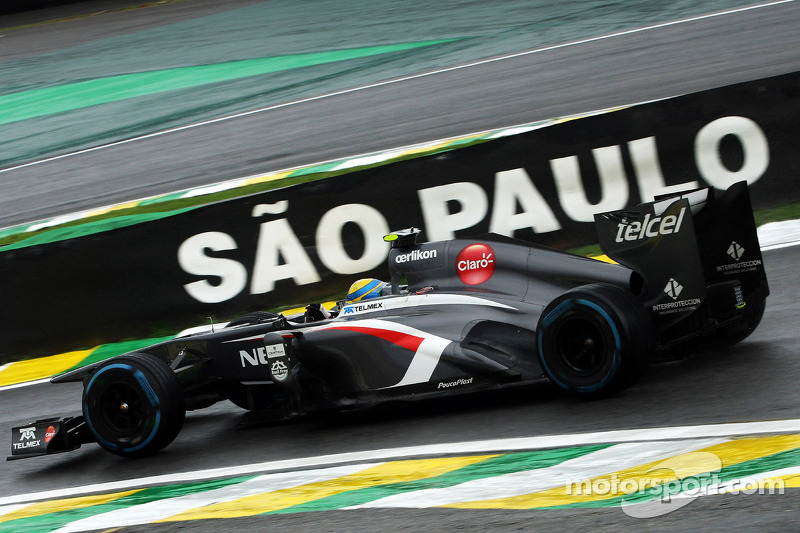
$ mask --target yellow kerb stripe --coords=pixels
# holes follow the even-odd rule
[[[6,368],[0,371],[0,386],[15,384],[47,378],[71,368],[87,358],[96,348],[91,348],[93,349],[70,352],[36,359],[12,363]]]
[[[450,504],[443,507],[481,509],[526,509],[592,502],[619,497],[626,494],[625,487],[636,487],[640,490],[649,486],[672,481],[710,472],[736,464],[800,447],[800,434],[774,437],[740,439],[683,454],[597,477],[575,484],[584,487],[618,487],[617,490],[578,490],[574,487],[565,486],[513,497]],[[708,459],[713,458],[710,453],[719,458],[716,464]]]
[[[278,180],[284,178],[292,173],[294,171],[285,171],[272,174],[262,175],[254,177],[243,182],[242,186],[246,186],[261,183]]]
[[[178,514],[160,521],[165,522],[217,518],[227,518],[249,516],[275,511],[317,500],[345,492],[382,485],[412,481],[435,477],[496,456],[496,455],[400,461],[389,462],[343,477],[246,497],[227,502],[215,504]]]
[[[479,139],[483,137],[483,135],[469,135],[448,140],[434,145],[421,147],[417,149],[412,148],[403,152],[403,156],[420,153],[424,153],[448,147],[455,144],[471,140]]]
[[[129,202],[106,207],[86,213],[85,218],[96,216],[108,213],[115,211],[122,210],[138,206],[141,202],[141,200],[137,200],[135,201]]]
[[[129,491],[99,495],[54,500],[35,503],[22,508],[7,514],[0,516],[0,523],[20,519],[33,517],[61,511],[65,511],[99,505],[139,492],[144,489],[136,489]]]
[[[784,480],[786,488],[800,488],[800,474],[796,475],[784,476],[773,478],[769,478],[770,480],[779,479]],[[760,486],[763,482],[763,479],[760,483]]]

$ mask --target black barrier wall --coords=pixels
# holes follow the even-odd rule
[[[169,218],[76,239],[0,253],[0,274],[2,295],[0,357],[51,353],[125,339],[167,334],[212,317],[220,319],[251,310],[293,305],[342,296],[352,280],[368,276],[385,277],[388,247],[381,237],[392,229],[418,225],[429,241],[494,232],[561,248],[595,242],[592,213],[627,207],[666,191],[712,185],[723,190],[738,180],[748,181],[756,209],[800,201],[800,188],[794,186],[800,140],[800,72],[781,76],[655,102],[570,121],[469,147],[210,205]]]

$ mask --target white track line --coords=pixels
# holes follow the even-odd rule
[[[220,503],[233,501],[252,496],[293,488],[312,483],[330,482],[338,478],[358,473],[381,463],[366,464],[362,463],[318,469],[262,475],[243,482],[215,489],[162,499],[90,516],[67,524],[52,533],[73,533],[101,529],[106,530],[150,523],[166,519],[185,512]]]
[[[720,17],[793,2],[797,0],[780,0],[772,2],[738,8],[633,29],[539,48],[498,57],[486,59],[433,71],[397,78],[283,103],[165,130],[103,145],[22,164],[0,170],[3,173],[96,151],[196,128],[270,111],[370,89],[422,78],[516,58],[589,43],[617,38],[667,27]]]
[[[447,487],[425,489],[396,494],[353,506],[346,509],[368,508],[405,507],[426,508],[465,502],[492,499],[510,498],[565,486],[577,480],[589,479],[612,472],[624,470],[652,462],[665,460],[669,458],[727,442],[725,438],[708,438],[661,442],[655,443],[651,441],[620,444],[565,461],[549,467],[530,469],[472,480]]]
[[[783,434],[800,432],[800,419],[687,426],[680,426],[544,436],[424,445],[344,453],[284,460],[146,477],[121,481],[94,484],[5,497],[0,499],[0,506],[10,505],[47,499],[78,496],[93,493],[127,490],[160,484],[177,483],[270,472],[307,469],[323,465],[335,465],[354,462],[393,460],[413,457],[519,451],[605,443],[641,442],[667,440],[766,434]]]
[[[0,392],[8,390],[40,384],[47,383],[50,381],[50,378],[44,378],[38,380],[23,382],[15,384],[8,385],[0,387]],[[13,364],[12,362],[8,365]]]

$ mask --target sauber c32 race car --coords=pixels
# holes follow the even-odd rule
[[[389,400],[407,400],[549,381],[580,397],[590,399],[609,395],[626,388],[643,375],[653,359],[681,358],[698,349],[731,345],[747,337],[760,323],[769,292],[746,184],[740,183],[720,194],[709,188],[666,196],[630,209],[599,214],[594,218],[601,248],[616,264],[595,260],[496,235],[418,244],[416,228],[389,234],[388,266],[391,277],[383,297],[344,303],[335,317],[314,321],[264,312],[252,313],[214,330],[193,333],[56,376],[52,383],[83,381],[82,416],[43,419],[12,429],[12,457],[16,459],[71,450],[91,441],[119,456],[142,457],[166,447],[179,433],[187,410],[200,409],[226,399],[245,409],[270,411],[268,417],[287,418],[321,410],[365,407]]]

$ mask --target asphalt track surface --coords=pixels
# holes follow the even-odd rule
[[[309,162],[308,153],[320,160],[363,152],[692,91],[797,70],[800,65],[800,5],[792,3],[761,10],[499,61],[307,103],[22,169],[16,177],[32,181],[28,196],[3,199],[1,225],[131,198]],[[697,356],[686,361],[654,367],[644,380],[617,397],[595,402],[579,402],[550,386],[407,405],[390,405],[363,412],[275,424],[264,423],[225,403],[189,414],[182,434],[162,453],[145,461],[124,461],[90,445],[70,454],[2,464],[0,493],[5,496],[164,473],[396,446],[665,426],[800,418],[797,353],[800,307],[796,302],[800,248],[784,248],[764,253],[772,293],[761,327],[746,341],[726,352]],[[123,531],[250,531],[269,527],[270,532],[314,529],[318,531],[529,530],[710,529],[791,530],[800,507],[797,491],[780,496],[706,497],[675,513],[646,521],[637,521],[614,509],[555,511],[386,510],[337,511],[262,518],[133,527]],[[0,434],[8,435],[10,427],[43,415],[64,415],[80,411],[80,385],[43,385],[0,391]],[[46,203],[35,182],[65,171],[82,178],[63,191],[51,191]],[[160,168],[158,183],[147,183],[148,173],[137,172],[137,161],[145,158]],[[282,130],[280,137],[260,135],[266,128]],[[100,164],[114,175],[92,172]],[[252,154],[275,154],[268,162]],[[86,199],[87,188],[96,192]]]
[[[0,172],[0,227],[250,175],[475,132],[654,99],[800,70],[800,2],[783,4],[562,47],[408,79],[290,105],[50,161]],[[37,26],[8,32],[1,40],[8,60],[21,58],[26,50],[45,50],[79,44],[92,31],[108,34],[130,31],[130,26],[157,23],[148,10],[133,10],[52,25]],[[219,9],[219,3],[198,1],[169,4],[158,10],[159,24]],[[228,2],[226,6],[246,5],[254,2]],[[72,33],[63,24],[76,24]]]
[[[74,452],[1,464],[0,495],[7,496],[157,475],[305,457],[417,445],[603,431],[800,418],[797,385],[800,380],[797,350],[800,309],[795,299],[800,246],[766,251],[764,259],[770,282],[771,294],[761,326],[749,339],[724,352],[704,354],[679,362],[654,366],[642,381],[615,397],[593,402],[581,402],[548,385],[440,400],[382,406],[370,410],[277,423],[264,422],[226,402],[188,414],[184,428],[176,440],[162,452],[145,460],[125,460],[89,444]],[[549,511],[467,510],[383,510],[329,511],[294,515],[230,519],[224,521],[226,531],[249,531],[269,527],[269,531],[295,531],[313,527],[320,531],[374,531],[378,521],[384,531],[447,530],[550,530],[560,524],[576,531],[585,527],[600,530],[623,528],[715,530],[734,526],[741,530],[773,531],[795,525],[800,504],[797,491],[789,488],[784,495],[707,496],[672,514],[640,522],[615,509]],[[38,416],[79,414],[81,384],[41,385],[0,391],[0,434],[9,435],[11,426],[25,424]],[[210,531],[220,524],[199,522],[129,527],[123,531]]]

